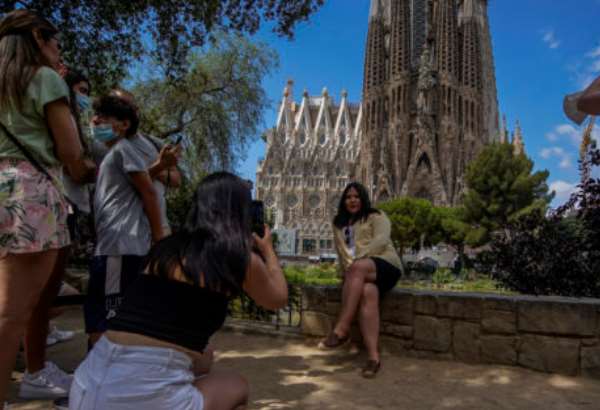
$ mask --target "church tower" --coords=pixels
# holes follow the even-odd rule
[[[375,201],[382,201],[399,195],[427,198],[437,205],[454,205],[460,202],[463,189],[463,176],[467,165],[487,143],[500,140],[495,74],[490,31],[487,12],[488,0],[371,0],[363,85],[363,135],[357,164],[353,176],[364,183],[370,191]]]

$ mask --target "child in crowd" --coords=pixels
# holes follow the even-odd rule
[[[146,144],[137,133],[139,123],[139,119],[136,107],[125,99],[108,95],[100,98],[93,104],[92,134],[93,138],[107,147],[108,151],[101,163],[97,180],[94,198],[94,214],[97,242],[93,258],[90,264],[90,277],[87,300],[84,307],[86,331],[90,336],[90,340],[93,344],[106,329],[107,316],[114,314],[121,301],[122,293],[135,279],[143,268],[142,263],[153,242],[160,240],[163,236],[159,198],[148,171],[152,163],[140,151]]]

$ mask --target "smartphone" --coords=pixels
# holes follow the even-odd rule
[[[253,200],[251,204],[251,221],[252,225],[251,228],[252,232],[256,233],[260,237],[264,237],[265,233],[265,229],[264,228],[265,224],[264,207],[263,201]]]

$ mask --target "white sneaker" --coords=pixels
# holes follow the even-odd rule
[[[75,333],[74,331],[59,330],[56,326],[52,326],[49,332],[47,337],[47,341],[46,345],[51,346],[57,343],[66,341],[70,340],[74,337]]]
[[[19,397],[23,399],[51,399],[63,397],[67,397],[69,393],[73,377],[60,369],[53,362],[46,362],[45,368],[33,374],[25,372],[20,386]]]

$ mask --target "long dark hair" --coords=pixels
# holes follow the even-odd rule
[[[76,93],[74,90],[74,86],[82,82],[86,82],[91,93],[91,85],[89,79],[84,74],[79,71],[74,69],[68,68],[67,74],[65,75],[64,79],[67,84],[69,88],[70,102],[70,108],[73,115],[75,119],[80,141],[85,151],[87,152],[88,148],[84,138],[83,137],[83,133],[81,125],[81,114],[77,102]]]
[[[180,266],[186,278],[200,286],[202,277],[206,288],[229,295],[234,295],[240,292],[250,262],[251,248],[251,222],[250,217],[251,193],[247,183],[240,178],[228,172],[218,172],[205,177],[199,184],[195,192],[192,207],[189,211],[183,229],[156,244],[148,255],[148,273],[171,278],[175,269]]]
[[[357,182],[350,182],[345,188],[341,196],[338,207],[338,211],[333,222],[336,227],[341,229],[346,226],[354,223],[360,220],[365,220],[371,213],[377,213],[381,212],[372,207],[366,188],[361,184]],[[351,188],[357,191],[361,203],[361,207],[358,213],[354,215],[349,213],[345,203],[346,197]]]
[[[57,28],[44,18],[31,11],[21,9],[5,14],[0,21],[0,109],[7,109],[12,106],[22,109],[23,99],[28,86],[38,69],[42,66],[50,66],[50,64],[42,54],[33,34],[33,30],[38,29],[44,41],[48,41],[59,32]]]

